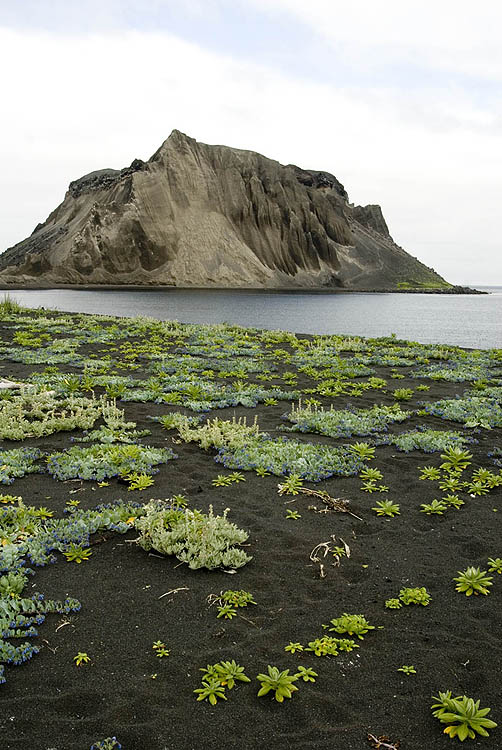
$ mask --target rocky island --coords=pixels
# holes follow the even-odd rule
[[[358,206],[351,203],[344,187],[333,174],[281,164],[252,151],[202,144],[175,129],[148,161],[135,159],[127,169],[101,169],[71,182],[62,203],[29,236],[0,255],[0,284],[5,286],[110,285],[171,286],[186,287],[401,291],[460,291],[393,242],[379,205]]]

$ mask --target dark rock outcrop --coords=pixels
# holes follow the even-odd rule
[[[177,285],[202,287],[388,289],[399,287],[448,286],[444,280],[393,242],[379,206],[351,206],[344,186],[329,172],[305,170],[293,165],[284,166],[257,153],[227,147],[202,144],[175,130],[148,162],[134,160],[129,168],[98,170],[70,183],[63,202],[36,228],[31,236],[0,255],[0,283]]]

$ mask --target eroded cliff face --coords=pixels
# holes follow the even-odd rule
[[[399,282],[444,283],[443,279],[397,246],[390,236],[379,206],[353,207],[342,184],[331,173],[300,169],[293,165],[284,166],[257,153],[227,147],[202,144],[175,130],[148,162],[136,160],[125,170],[99,170],[71,183],[63,201],[29,237],[0,255],[0,281],[4,283],[97,284],[133,284],[207,287],[280,288],[311,287],[361,289],[394,288]]]

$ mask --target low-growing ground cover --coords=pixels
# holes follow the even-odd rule
[[[255,750],[273,742],[292,749],[357,750],[367,747],[440,750],[466,736],[467,747],[499,748],[502,744],[500,613],[502,609],[502,430],[496,416],[501,392],[502,354],[384,339],[336,336],[305,337],[286,332],[166,322],[7,309],[0,307],[1,376],[28,386],[0,392],[0,732],[5,750],[89,750],[90,746],[145,750],[240,747]],[[284,434],[284,413],[294,414],[300,432]],[[450,719],[452,711],[463,712],[465,721]]]

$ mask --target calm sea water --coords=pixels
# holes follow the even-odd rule
[[[164,320],[197,323],[216,323],[223,322],[268,329],[279,329],[312,334],[346,334],[372,337],[385,336],[395,333],[398,337],[428,343],[447,343],[473,348],[502,348],[502,287],[477,287],[491,293],[487,295],[449,295],[362,293],[338,294],[323,293],[165,289],[161,290],[9,290],[9,295],[23,305],[31,307],[44,306],[64,311],[130,316],[144,315]]]

